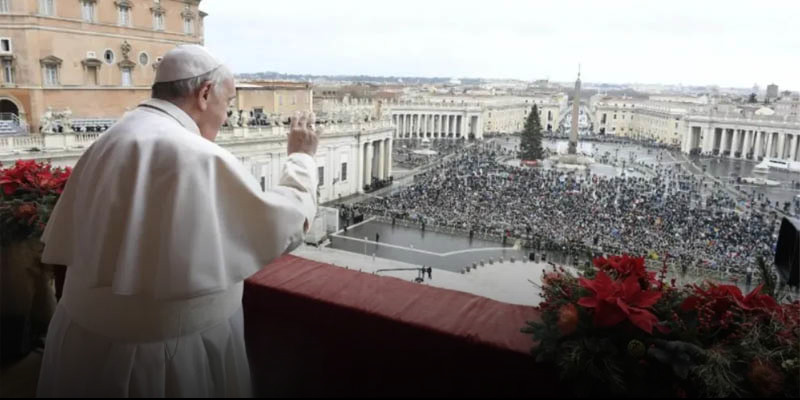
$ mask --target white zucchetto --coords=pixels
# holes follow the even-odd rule
[[[155,83],[171,82],[181,80],[188,79],[200,76],[210,72],[220,67],[222,63],[208,51],[205,47],[197,45],[180,45],[171,50],[164,55],[158,66],[156,74]]]

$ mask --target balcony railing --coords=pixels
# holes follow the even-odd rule
[[[0,113],[0,135],[11,134],[20,134],[28,132],[28,127],[25,121],[19,118],[18,114],[10,113]]]
[[[103,134],[102,132],[72,132],[41,135],[7,136],[0,135],[0,154],[20,154],[27,151],[61,151],[73,149],[81,149],[89,146]],[[288,134],[288,126],[257,126],[255,127],[242,127],[221,129],[216,140],[219,144],[228,144],[240,141],[256,140],[284,140]],[[394,125],[388,120],[354,123],[326,124],[320,125],[322,137],[332,137],[345,135],[370,134],[394,129]]]
[[[247,281],[244,294],[245,332],[253,379],[258,396],[302,397],[311,396],[488,396],[557,396],[561,393],[555,371],[544,364],[537,364],[529,352],[534,344],[530,337],[520,332],[526,320],[539,320],[539,312],[533,307],[508,304],[469,294],[347,269],[292,256],[283,256]]]

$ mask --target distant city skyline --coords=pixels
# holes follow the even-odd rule
[[[800,76],[795,72],[800,64],[800,33],[793,18],[800,13],[800,1],[773,1],[766,7],[747,1],[696,1],[646,2],[624,1],[590,2],[586,1],[552,2],[503,1],[481,2],[411,0],[400,4],[373,3],[362,0],[279,2],[205,0],[200,7],[210,14],[206,19],[206,45],[238,73],[273,71],[290,74],[400,76],[534,80],[543,79],[564,83],[573,80],[581,63],[585,82],[620,84],[653,84],[750,88],[756,83],[762,91],[772,82],[782,90],[800,90]]]

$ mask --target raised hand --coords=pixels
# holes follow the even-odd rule
[[[317,151],[319,136],[315,128],[315,116],[313,112],[302,112],[297,111],[294,117],[290,118],[290,130],[288,138],[288,154],[299,152],[314,156]]]

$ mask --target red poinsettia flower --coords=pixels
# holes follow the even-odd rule
[[[17,189],[19,185],[17,183],[8,181],[10,182],[0,182],[0,186],[2,186],[4,195],[9,195],[9,196],[13,194]]]
[[[593,281],[580,277],[580,285],[592,292],[594,296],[584,297],[579,300],[578,304],[584,307],[594,309],[594,325],[600,327],[609,327],[619,324],[626,319],[647,333],[652,334],[653,326],[663,332],[665,328],[658,324],[658,318],[647,309],[655,304],[660,298],[663,293],[656,291],[642,290],[637,276],[630,276],[622,282],[612,280],[602,269]]]
[[[40,236],[49,215],[59,196],[63,191],[71,173],[71,168],[54,168],[49,163],[32,160],[19,160],[7,168],[0,168],[0,220],[4,221],[0,226],[0,237],[4,242]]]
[[[613,272],[617,279],[625,279],[631,276],[641,279],[647,283],[651,283],[655,282],[655,272],[648,272],[645,267],[645,262],[643,257],[632,257],[627,254],[622,256],[609,256],[608,258],[598,257],[593,260],[593,264],[597,269],[605,271]]]
[[[780,308],[775,299],[771,296],[763,294],[759,294],[764,284],[762,283],[750,293],[739,303],[742,308],[746,310],[753,310],[758,309],[763,310],[776,311]]]
[[[19,160],[11,167],[6,169],[0,170],[0,187],[2,187],[2,193],[6,196],[14,195],[19,190],[22,194],[31,192],[43,194],[54,193],[58,194],[62,193],[67,180],[71,173],[71,168],[54,168],[48,163],[38,163],[34,160]]]
[[[709,282],[709,288],[705,289],[695,285],[695,294],[689,297],[682,303],[681,308],[684,311],[696,310],[700,304],[712,304],[712,308],[718,315],[726,312],[734,305],[743,310],[751,311],[756,310],[767,312],[777,312],[781,308],[772,296],[760,294],[763,284],[757,287],[746,296],[743,295],[738,287],[731,285],[717,285]]]

